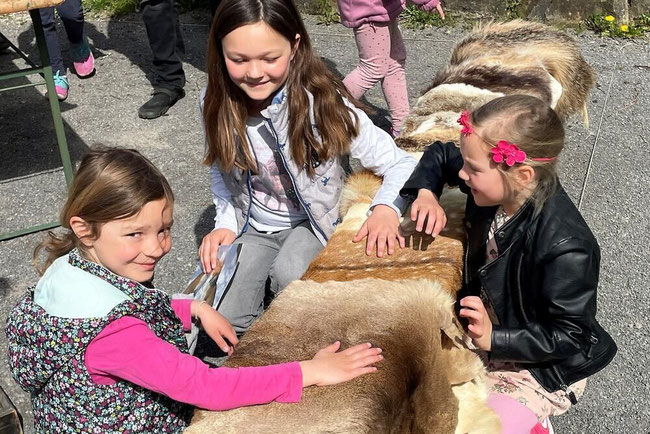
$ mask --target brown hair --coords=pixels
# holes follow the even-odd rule
[[[536,212],[540,211],[547,198],[556,191],[558,182],[556,169],[557,158],[564,146],[565,131],[562,122],[554,110],[538,98],[527,95],[508,95],[488,102],[471,113],[470,120],[472,126],[481,130],[481,139],[491,146],[495,146],[501,139],[516,144],[526,155],[525,164],[534,168],[536,185],[531,197],[534,203]],[[497,168],[507,179],[510,168],[504,164],[498,164]],[[545,159],[538,162],[534,159]]]
[[[298,167],[305,167],[309,175],[313,176],[312,159],[316,158],[320,161],[348,153],[351,141],[358,135],[358,117],[350,107],[346,106],[343,96],[353,104],[357,104],[340,80],[326,68],[321,59],[314,54],[310,40],[301,17],[292,0],[223,0],[216,12],[210,32],[208,47],[208,83],[203,110],[207,142],[204,163],[208,165],[219,163],[221,170],[230,171],[233,166],[256,173],[258,169],[256,159],[250,152],[245,132],[248,97],[230,78],[226,68],[221,42],[226,35],[241,26],[263,22],[293,43],[296,34],[300,35],[300,41],[291,62],[286,87],[289,109],[289,136],[291,157]],[[313,95],[315,125],[321,140],[315,137],[309,113],[310,103],[305,89]]]
[[[83,253],[84,246],[70,228],[70,219],[74,216],[80,217],[89,224],[92,238],[99,236],[101,225],[110,221],[134,216],[149,202],[165,198],[170,204],[175,200],[170,185],[162,173],[146,158],[136,150],[99,147],[87,153],[82,160],[68,193],[68,197],[59,217],[61,226],[67,230],[61,236],[49,230],[46,238],[36,248],[33,255],[33,262],[38,272],[42,274],[55,259],[67,253],[77,246]],[[38,257],[41,250],[47,251],[47,258],[43,265],[39,264]]]

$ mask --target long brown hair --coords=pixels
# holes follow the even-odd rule
[[[74,216],[80,217],[88,223],[93,238],[98,237],[103,223],[136,215],[147,203],[164,198],[172,205],[174,198],[170,185],[164,176],[150,161],[135,150],[114,148],[98,147],[87,153],[82,160],[69,191],[67,200],[60,214],[60,224],[66,230],[61,236],[49,230],[45,240],[36,247],[33,256],[34,266],[41,275],[56,258],[66,254],[77,246],[83,254],[84,246],[70,228],[70,219]],[[47,257],[42,266],[38,263],[38,255],[43,250],[47,251]]]
[[[203,110],[207,141],[204,163],[208,165],[218,163],[222,170],[229,171],[234,167],[257,172],[257,163],[249,148],[245,132],[248,96],[229,78],[223,54],[221,42],[226,35],[241,26],[263,22],[293,43],[296,34],[300,35],[300,41],[294,54],[286,84],[289,112],[289,136],[291,157],[298,167],[304,167],[311,177],[314,172],[311,163],[315,156],[320,162],[349,152],[350,143],[358,134],[358,116],[344,103],[343,96],[353,104],[357,104],[343,84],[323,63],[313,52],[310,40],[301,17],[292,0],[223,0],[216,12],[211,28],[208,46],[208,83]],[[320,140],[315,137],[309,114],[310,104],[305,89],[314,96],[314,117]]]
[[[481,129],[481,139],[491,146],[495,146],[501,139],[516,144],[526,155],[525,164],[534,168],[536,185],[532,197],[536,212],[540,211],[547,198],[557,190],[557,173],[556,169],[558,156],[564,147],[565,133],[562,122],[554,110],[538,98],[527,95],[508,95],[490,101],[472,112],[470,118],[471,125]],[[505,164],[499,164],[496,168],[507,177],[510,169]]]

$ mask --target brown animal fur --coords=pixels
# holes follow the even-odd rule
[[[239,433],[243,432],[270,433],[315,433],[320,432],[343,433],[406,433],[410,432],[449,433],[457,432],[459,405],[452,385],[470,383],[476,378],[481,378],[482,366],[477,356],[466,350],[459,350],[440,329],[454,330],[451,297],[436,283],[426,280],[389,282],[375,279],[367,279],[351,282],[325,282],[297,281],[291,284],[281,293],[261,319],[254,324],[244,337],[234,355],[226,362],[226,366],[236,367],[278,363],[309,358],[320,348],[336,340],[341,340],[344,347],[367,340],[381,347],[385,356],[377,372],[337,386],[305,389],[300,403],[292,405],[276,403],[221,412],[198,411],[186,433]],[[488,418],[487,427],[495,427],[494,416],[482,409],[470,419],[481,414]],[[471,428],[464,432],[478,432],[485,427],[466,421],[462,423]]]
[[[377,372],[337,386],[305,389],[300,404],[272,404],[218,412],[197,411],[187,433],[196,434],[212,432],[307,433],[410,433],[500,433],[499,419],[486,405],[487,392],[484,382],[484,369],[479,357],[464,346],[466,339],[453,316],[453,295],[460,284],[461,244],[462,194],[451,191],[442,196],[450,222],[443,237],[418,239],[410,234],[411,247],[382,260],[364,255],[363,243],[355,244],[350,241],[365,219],[366,212],[380,181],[368,172],[351,176],[342,194],[341,213],[345,217],[323,251],[313,262],[302,281],[293,282],[274,300],[269,309],[247,332],[225,366],[236,367],[269,364],[309,358],[320,348],[336,340],[347,346],[366,341],[382,347],[385,357]],[[408,223],[403,226],[409,234],[413,225]],[[423,275],[436,281],[420,279]],[[382,279],[365,279],[371,275]]]
[[[595,80],[595,73],[582,56],[576,44],[568,35],[543,24],[515,20],[505,23],[493,23],[477,28],[455,46],[450,64],[436,75],[405,121],[401,136],[396,140],[403,149],[420,150],[435,140],[458,142],[460,126],[455,122],[463,109],[472,110],[492,99],[508,94],[526,94],[538,97],[554,108],[561,117],[565,118],[574,113],[582,112],[584,123],[588,123],[586,100]]]
[[[464,233],[461,223],[465,200],[465,196],[454,189],[442,196],[441,203],[448,215],[449,224],[435,241],[432,237],[415,232],[412,222],[407,218],[403,224],[408,249],[397,249],[389,259],[365,255],[365,242],[352,243],[352,239],[365,220],[367,211],[374,195],[380,184],[380,180],[369,172],[361,172],[350,178],[342,194],[340,211],[345,217],[323,250],[319,253],[303,276],[303,280],[312,280],[320,282],[331,280],[346,281],[371,277],[386,280],[414,279],[435,276],[444,288],[454,293],[460,287],[462,264],[462,238]]]

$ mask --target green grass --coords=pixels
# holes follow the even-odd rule
[[[430,27],[442,27],[446,25],[454,25],[454,20],[447,13],[444,21],[436,11],[432,12],[425,12],[413,5],[409,5],[402,13],[400,17],[400,22],[407,28],[416,30],[423,29]]]
[[[83,5],[85,10],[89,10],[95,12],[101,12],[106,14],[111,17],[123,15],[135,12],[137,5],[137,0],[83,0]]]
[[[328,25],[338,23],[340,22],[340,16],[336,7],[334,7],[330,0],[316,0],[313,5],[312,9],[312,13],[317,16],[317,24],[321,24]]]
[[[634,18],[627,24],[623,24],[614,15],[593,15],[585,20],[585,27],[601,35],[614,38],[629,38],[627,39],[642,37],[650,31],[650,14],[644,14]]]

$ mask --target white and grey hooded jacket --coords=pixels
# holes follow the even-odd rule
[[[324,245],[341,220],[339,216],[339,205],[341,193],[346,177],[346,168],[344,164],[348,156],[338,156],[321,163],[316,169],[313,179],[292,161],[289,144],[289,109],[285,88],[279,90],[268,107],[261,112],[266,127],[275,138],[285,167],[292,181],[294,192],[287,192],[289,196],[295,193],[307,214],[313,231]],[[379,204],[388,205],[401,215],[406,204],[404,199],[398,193],[416,166],[416,160],[397,147],[389,134],[374,125],[364,112],[346,102],[359,117],[359,134],[351,143],[349,157],[357,159],[363,167],[383,178],[382,185],[375,195],[371,208]],[[226,228],[241,236],[248,228],[251,203],[251,173],[235,167],[228,173],[223,173],[215,163],[211,168],[211,188],[216,209],[215,229]],[[318,138],[313,112],[313,96],[308,92],[310,104],[310,117],[314,126],[314,135]],[[204,88],[200,98],[201,114],[205,95]]]

